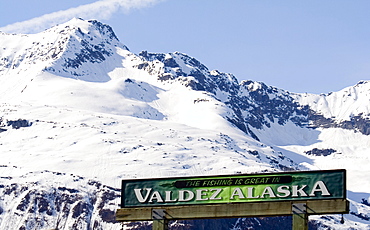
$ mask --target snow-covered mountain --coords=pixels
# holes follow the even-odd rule
[[[0,33],[0,172],[0,229],[128,229],[147,225],[145,223],[129,224],[116,223],[114,216],[120,201],[120,184],[122,179],[196,175],[209,175],[342,168],[348,169],[348,196],[351,203],[351,214],[344,215],[344,223],[339,215],[327,216],[310,216],[312,229],[370,229],[370,175],[369,163],[370,131],[370,81],[363,81],[342,91],[319,95],[293,93],[250,80],[239,82],[233,75],[209,69],[193,57],[177,52],[167,54],[143,52],[135,54],[119,41],[112,28],[97,21],[85,21],[81,19],[75,19],[37,34],[24,35]],[[277,221],[289,222],[288,218],[279,217],[270,219],[241,219],[218,226],[240,229],[252,226],[256,229],[269,229]],[[193,225],[192,229],[196,229],[195,222],[188,221],[183,223],[173,222],[173,228],[180,229]]]

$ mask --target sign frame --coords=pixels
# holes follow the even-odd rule
[[[199,205],[210,205],[236,203],[259,202],[270,202],[287,201],[298,202],[308,200],[346,199],[346,169],[338,169],[336,170],[295,171],[291,172],[261,173],[251,174],[224,175],[189,177],[176,177],[162,178],[140,179],[122,180],[121,208],[160,207],[176,206]],[[304,191],[306,184],[299,188],[299,185],[292,185],[293,191],[288,191],[287,184],[292,183],[296,180],[300,180],[307,181],[309,177],[319,178],[324,175],[330,175],[338,174],[343,176],[340,178],[335,178],[336,181],[340,180],[340,191],[335,191],[336,196],[323,196],[319,197],[313,196],[299,196],[306,193]],[[137,186],[144,185],[149,182],[149,185],[156,185],[156,183],[162,183],[164,187],[177,185],[177,189],[182,189],[188,191],[198,190],[192,196],[197,196],[201,202],[193,198],[194,202],[172,202],[176,199],[170,196],[174,196],[170,192],[166,191],[166,197],[161,193],[153,194],[153,190],[138,190]],[[239,198],[245,195],[245,199],[220,201],[220,197],[215,196],[213,201],[206,200],[206,192],[207,188],[216,188],[214,187],[222,188],[233,189],[232,198]],[[137,204],[127,204],[128,199],[126,195],[127,189],[132,189],[136,187],[135,191],[136,199],[142,198],[141,203]],[[262,188],[266,188],[262,191],[263,196],[258,198],[252,193],[256,192],[252,188],[259,188],[260,194]],[[272,190],[271,187],[279,188],[282,193],[281,197],[277,197]],[[317,186],[318,190],[326,188],[324,183],[312,185],[312,181],[310,186]],[[248,189],[248,194],[243,193],[237,186],[242,186]],[[265,199],[265,195],[272,195],[276,196],[271,199]],[[151,203],[145,203],[149,198],[149,192],[152,196]],[[282,197],[288,193],[291,195],[296,195],[296,197]],[[162,203],[154,202],[160,200],[172,201],[167,203],[163,202]],[[192,194],[189,193],[182,196],[183,200],[189,199],[186,195]],[[333,190],[334,185],[330,185],[330,190]],[[244,184],[239,183],[243,179]],[[175,198],[180,200],[180,197]],[[314,193],[313,190],[310,194]]]
[[[236,218],[240,217],[265,217],[274,216],[303,215],[342,214],[349,213],[349,201],[345,199],[331,199],[329,200],[309,200],[296,202],[288,201],[266,202],[257,202],[237,203],[223,204],[201,205],[170,206],[154,207],[146,207],[124,208],[118,209],[116,215],[116,221],[140,221],[163,220],[175,220],[198,219]],[[301,212],[295,211],[302,206],[306,208]],[[160,214],[164,214],[161,217]]]

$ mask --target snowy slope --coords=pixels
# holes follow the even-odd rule
[[[315,95],[295,94],[254,81],[246,81],[239,83],[233,75],[210,70],[196,59],[181,53],[155,54],[144,51],[135,55],[117,39],[110,27],[99,22],[74,19],[38,34],[26,35],[0,33],[0,167],[2,174],[0,178],[0,191],[3,195],[0,201],[0,229],[121,229],[122,225],[114,221],[114,211],[119,208],[120,184],[122,179],[193,175],[226,174],[321,169],[346,168],[348,172],[348,186],[352,214],[345,216],[345,224],[340,223],[340,216],[311,218],[317,226],[331,226],[336,229],[370,229],[369,182],[363,175],[370,172],[366,165],[370,156],[366,150],[370,145],[367,127],[369,91],[367,81],[330,95]]]
[[[309,105],[312,109],[319,112],[327,118],[331,118],[336,120],[338,122],[344,121],[348,121],[355,116],[362,115],[363,118],[368,118],[370,115],[369,106],[370,98],[370,81],[361,81],[353,86],[344,89],[337,92],[333,92],[328,94],[314,95],[297,95],[297,99],[301,104],[305,104]]]

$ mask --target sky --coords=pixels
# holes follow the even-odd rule
[[[346,87],[354,85],[361,80],[370,80],[370,0],[313,0],[307,1],[285,0],[175,0],[72,0],[55,1],[45,0],[0,0],[0,31],[15,33],[35,33],[69,20],[74,17],[80,17],[84,19],[96,19],[111,26],[122,43],[135,53],[143,51],[165,53],[178,51],[196,58],[211,70],[216,69],[220,71],[234,74],[239,81],[246,80],[259,81],[271,86],[298,93],[327,93],[340,90]]]

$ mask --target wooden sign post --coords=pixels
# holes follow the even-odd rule
[[[292,206],[292,217],[293,215],[292,222],[292,229],[295,230],[308,230],[308,218],[307,207],[307,203],[293,203]]]
[[[152,230],[167,230],[168,228],[168,220],[166,217],[166,213],[165,209],[152,209],[152,219],[153,221]]]

